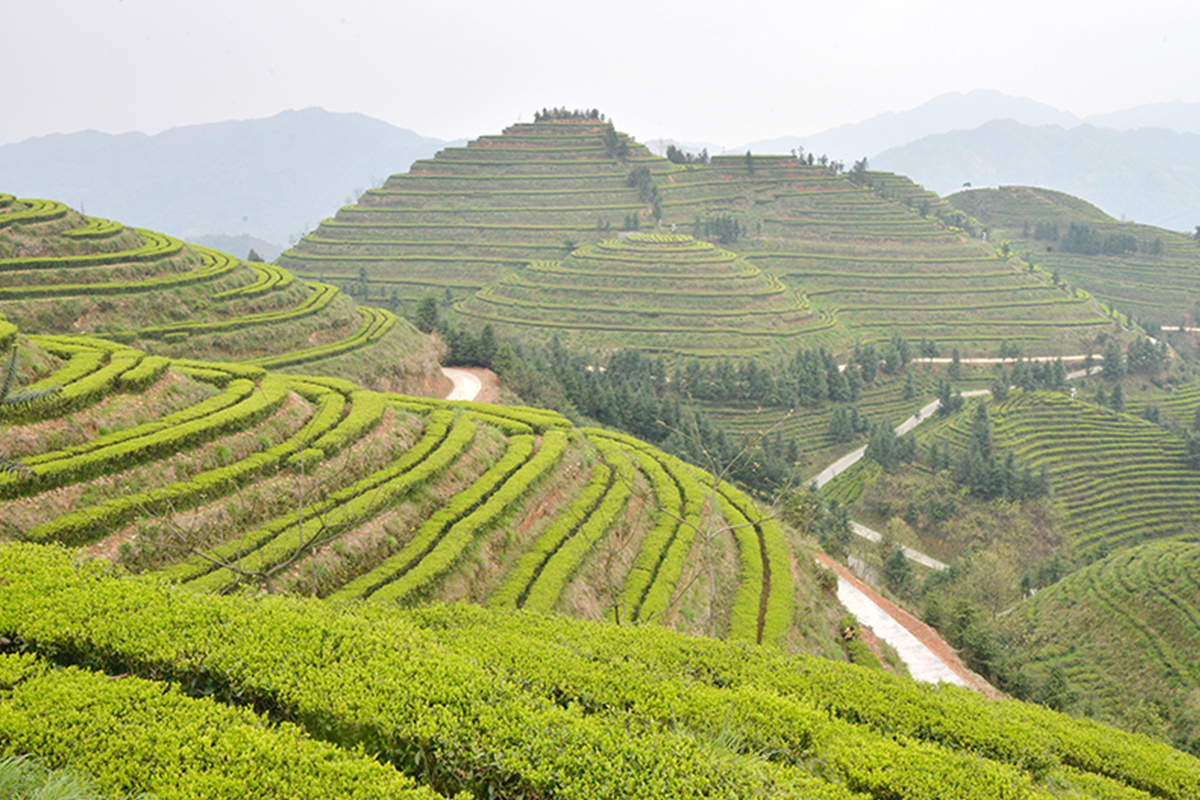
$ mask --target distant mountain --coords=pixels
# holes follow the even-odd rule
[[[854,161],[934,134],[973,129],[995,119],[1010,119],[1029,125],[1056,125],[1071,127],[1081,122],[1076,116],[1025,97],[1015,97],[992,90],[977,90],[967,93],[950,93],[942,95],[908,111],[883,113],[858,123],[848,124],[807,136],[789,136],[750,143],[734,150],[739,153],[747,149],[754,153],[787,153],[801,145],[806,152],[823,153],[848,165]]]
[[[278,257],[282,251],[280,247],[274,244],[247,234],[238,235],[206,234],[189,238],[192,243],[222,251],[243,259],[253,250],[266,261],[272,261]]]
[[[0,191],[23,197],[58,198],[91,214],[191,238],[215,234],[256,237],[281,248],[289,238],[311,228],[340,205],[355,200],[354,194],[397,172],[405,172],[414,160],[432,155],[447,144],[357,113],[331,113],[317,107],[286,112],[264,119],[223,122],[175,128],[153,136],[140,133],[113,135],[90,131],[40,137],[0,147]]]
[[[682,141],[671,138],[660,138],[645,142],[646,147],[655,155],[666,156],[668,146],[673,145],[686,153],[697,155],[704,149],[710,156],[720,154],[724,152],[721,145],[708,142]]]
[[[975,186],[994,186],[1004,184],[1040,185],[1083,197],[1114,216],[1188,232],[1200,222],[1200,135],[1152,128],[1121,132],[1082,124],[1069,130],[1054,126],[1031,127],[1007,120],[991,122],[973,130],[934,135],[884,152],[870,160],[872,168],[902,173],[942,195],[957,190],[968,182]]]
[[[1149,104],[1106,114],[1087,116],[1084,121],[1094,126],[1122,130],[1132,130],[1151,127],[1160,128],[1181,132],[1200,134],[1200,103],[1186,103],[1178,99],[1173,101],[1154,104]]]

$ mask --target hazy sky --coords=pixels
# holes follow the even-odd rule
[[[1200,101],[1200,4],[1193,0],[944,2],[883,0],[630,2],[626,0],[463,0],[459,2],[192,0],[5,0],[0,17],[0,144],[49,133],[83,130],[156,132],[184,124],[270,116],[284,109],[320,106],[332,111],[356,111],[444,140],[493,133],[544,106],[597,107],[640,141],[666,137],[734,146],[760,138],[809,134],[886,111],[908,109],[946,92],[984,88],[1031,97],[1081,116],[1166,100]]]

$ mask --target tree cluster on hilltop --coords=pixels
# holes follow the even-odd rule
[[[535,111],[534,122],[559,121],[594,121],[603,122],[607,121],[605,115],[595,109],[578,109],[570,110],[565,107],[557,107],[553,108],[544,108],[540,111]]]
[[[707,164],[709,161],[709,155],[706,147],[698,153],[687,152],[677,147],[673,144],[668,144],[665,155],[670,162],[678,164]]]
[[[1070,223],[1066,234],[1061,234],[1057,223],[1040,221],[1031,227],[1029,223],[1025,223],[1023,231],[1025,236],[1042,241],[1057,242],[1060,249],[1066,252],[1084,255],[1123,255],[1141,251],[1149,255],[1161,255],[1163,246],[1160,238],[1149,242],[1140,244],[1134,235],[1125,233],[1113,233],[1106,235],[1088,225],[1080,223]]]

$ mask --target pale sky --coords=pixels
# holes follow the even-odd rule
[[[990,89],[1033,99],[1082,116],[1167,100],[1200,101],[1200,4],[1192,0],[935,2],[931,0],[745,0],[740,3],[603,0],[465,0],[461,2],[262,0],[56,0],[4,0],[0,10],[0,144],[51,133],[83,130],[156,132],[179,125],[270,116],[282,110],[319,106],[331,111],[363,113],[428,136],[451,140],[495,132],[544,106],[597,107],[642,142],[664,137],[729,145],[786,135],[806,135],[882,113],[909,109],[945,92]]]

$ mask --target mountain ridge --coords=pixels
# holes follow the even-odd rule
[[[109,134],[92,131],[49,135],[0,146],[0,181],[8,191],[34,197],[61,197],[103,217],[128,220],[186,237],[249,234],[278,246],[318,221],[331,204],[339,203],[448,144],[361,114],[335,113],[312,107],[254,120],[227,121],[174,128],[152,135],[136,132]]]

